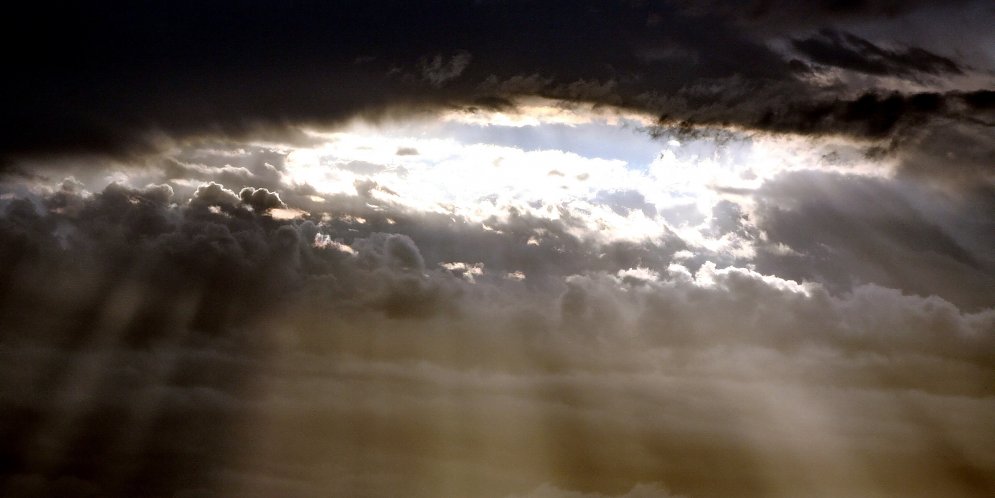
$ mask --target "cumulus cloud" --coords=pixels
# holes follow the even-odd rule
[[[285,208],[286,204],[280,199],[279,194],[275,192],[271,192],[264,188],[255,189],[250,187],[246,187],[239,192],[239,197],[243,203],[251,207],[255,212],[262,213],[278,208]]]
[[[991,307],[968,312],[942,297],[912,296],[895,288],[859,282],[841,293],[819,283],[787,280],[777,265],[756,270],[707,262],[694,266],[685,250],[652,260],[661,247],[593,245],[556,233],[552,223],[538,246],[525,244],[537,220],[514,218],[486,230],[432,217],[370,212],[365,220],[278,220],[234,203],[238,196],[217,183],[202,186],[188,203],[163,187],[131,188],[116,183],[93,195],[69,180],[36,200],[6,198],[0,223],[4,375],[5,494],[190,494],[314,496],[326,493],[380,496],[402,489],[414,497],[448,493],[472,496],[795,496],[814,489],[834,494],[983,496],[991,487],[990,429],[995,318]],[[843,178],[823,197],[801,189],[806,177],[782,178],[766,187],[759,227],[800,254],[818,255],[814,248],[775,229],[778,219],[810,205],[855,217],[868,208],[858,204],[830,208],[835,189],[859,188],[888,205],[886,223],[898,227],[886,250],[916,250],[930,225],[874,181]],[[968,246],[931,236],[930,256],[963,260]],[[712,223],[718,231],[741,230],[740,208],[724,204]],[[203,209],[208,198],[229,200],[224,210]],[[901,477],[908,468],[917,468],[917,479]]]
[[[208,184],[198,187],[190,201],[192,205],[210,207],[210,206],[231,208],[238,204],[241,199],[232,191],[217,183],[211,182]]]

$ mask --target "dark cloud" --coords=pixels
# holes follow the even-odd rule
[[[971,108],[978,111],[995,109],[995,90],[983,90],[963,95],[962,97],[966,104]]]
[[[818,37],[792,40],[792,46],[816,63],[877,75],[911,75],[916,73],[935,74],[962,74],[961,68],[952,60],[915,47],[896,50],[884,49],[864,39],[849,33],[835,31],[830,29],[820,30]]]
[[[835,17],[822,13],[847,13],[867,21],[882,13],[897,15],[916,10],[916,5],[829,2],[817,9],[827,29],[819,37],[801,38],[785,27],[771,33],[740,24],[752,11],[727,8],[720,2],[693,3],[595,2],[436,2],[416,6],[403,2],[213,4],[209,7],[171,2],[65,5],[53,10],[29,5],[2,27],[8,66],[0,147],[8,162],[24,155],[70,152],[128,155],[157,150],[192,138],[261,135],[302,141],[295,125],[333,125],[359,113],[375,118],[414,107],[456,105],[490,105],[524,93],[633,106],[701,123],[757,125],[757,114],[741,113],[745,104],[761,109],[793,101],[784,111],[803,110],[825,100],[825,89],[798,78],[797,63],[770,48],[770,40],[794,36],[796,47],[818,62],[875,74],[942,74],[963,71],[966,64],[914,46],[892,50],[832,27]],[[692,88],[701,85],[721,87],[723,103],[716,107],[714,96],[696,99]],[[803,114],[782,120],[788,130],[806,132]],[[785,4],[759,2],[753,12],[791,11]],[[736,96],[742,84],[749,88],[748,96]]]
[[[987,133],[990,126],[988,113],[974,108],[965,109],[965,104],[984,97],[984,91],[966,93],[960,92],[938,93],[932,92],[904,94],[897,92],[867,92],[853,98],[825,100],[793,100],[788,98],[772,103],[764,103],[759,106],[745,104],[741,107],[730,106],[738,116],[752,120],[751,125],[756,129],[789,133],[798,132],[810,134],[840,134],[861,136],[867,138],[891,138],[913,150],[919,145],[908,140],[928,123],[935,121],[955,126],[958,133],[968,137],[978,132]],[[695,124],[714,124],[723,118],[723,114],[697,114],[663,115],[662,122],[669,123],[681,118],[677,126],[667,125],[665,129],[674,131],[683,136],[692,136],[701,131],[695,128]]]
[[[899,1],[895,0],[820,0],[808,2],[804,5],[787,0],[753,0],[742,2],[723,0],[676,0],[672,2],[692,15],[719,15],[730,18],[741,24],[779,27],[794,26],[808,27],[847,20],[872,18],[877,20],[892,18],[938,6],[947,6],[958,7],[971,2],[967,0],[957,0],[950,2],[938,2],[930,0]]]
[[[211,206],[232,208],[242,200],[234,192],[217,183],[212,182],[198,187],[190,201],[191,205],[209,207]]]
[[[974,218],[971,214],[985,211],[995,199],[990,192],[978,191],[969,196],[952,198],[941,191],[931,191],[912,184],[860,177],[804,172],[785,176],[769,183],[759,193],[758,227],[765,232],[772,247],[761,252],[757,262],[757,270],[799,280],[817,280],[836,290],[844,290],[863,283],[872,283],[923,295],[939,295],[968,309],[985,308],[995,301],[995,263],[988,249],[995,243],[991,217]],[[791,251],[779,251],[779,243]]]
[[[272,209],[281,208],[285,208],[286,204],[281,200],[278,193],[269,191],[265,188],[257,188],[247,187],[240,190],[239,197],[243,204],[250,206],[256,213],[264,213]]]

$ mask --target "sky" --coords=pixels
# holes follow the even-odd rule
[[[22,5],[0,19],[4,66],[0,146],[0,495],[15,497],[493,497],[497,498],[984,497],[995,495],[995,34],[995,6],[983,1],[921,1],[641,0],[311,1],[114,2]]]

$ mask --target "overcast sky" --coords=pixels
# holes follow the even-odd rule
[[[370,1],[102,2],[98,5],[29,5],[2,16],[4,87],[0,120],[0,491],[2,496],[686,498],[731,497],[986,497],[995,495],[995,40],[995,5],[979,1],[779,1]]]

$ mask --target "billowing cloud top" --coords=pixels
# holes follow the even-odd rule
[[[331,496],[608,497],[991,496],[995,491],[995,176],[993,7],[985,2],[865,2],[583,1],[484,0],[472,2],[107,3],[82,6],[31,6],[4,20],[6,83],[0,156],[0,496]]]

